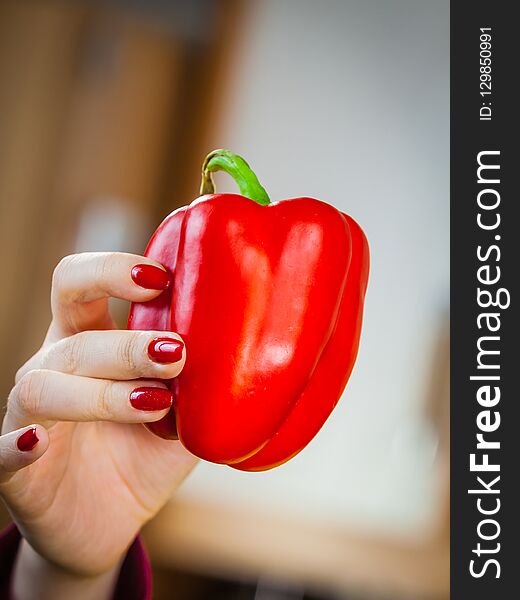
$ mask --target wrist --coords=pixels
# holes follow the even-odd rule
[[[62,568],[47,560],[35,551],[24,538],[21,538],[14,569],[12,584],[13,597],[17,600],[43,600],[59,598],[73,598],[77,600],[108,600],[112,597],[122,563],[119,563],[108,571],[91,576],[82,575]]]

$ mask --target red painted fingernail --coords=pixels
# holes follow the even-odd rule
[[[171,391],[167,389],[152,387],[140,387],[133,390],[130,395],[130,402],[133,407],[138,410],[149,411],[154,411],[163,410],[171,407],[173,400],[173,395]]]
[[[165,363],[173,363],[181,360],[184,347],[184,343],[178,339],[165,337],[155,337],[150,343],[148,347],[148,355],[154,362]]]
[[[21,434],[17,440],[17,446],[19,450],[24,451],[30,451],[35,447],[39,440],[36,433],[36,428],[33,427]]]
[[[171,285],[171,277],[169,273],[155,266],[146,264],[138,264],[131,269],[131,279],[138,285],[146,289],[159,290],[166,290]]]

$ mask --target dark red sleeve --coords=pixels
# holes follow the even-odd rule
[[[150,563],[141,539],[138,535],[132,544],[124,560],[114,594],[113,600],[150,600],[152,596],[152,584]],[[10,525],[0,533],[0,598],[7,600],[11,599],[10,587],[11,575],[21,536],[14,525]]]

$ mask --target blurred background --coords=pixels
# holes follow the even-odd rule
[[[290,463],[268,473],[250,474],[211,464],[201,464],[179,492],[144,530],[154,567],[155,598],[264,600],[329,599],[441,599],[449,597],[449,402],[448,333],[449,239],[449,0],[145,0],[95,1],[0,0],[0,254],[3,258],[0,304],[0,389],[5,400],[17,369],[40,345],[49,321],[49,285],[53,267],[65,253],[90,250],[119,250],[142,253],[150,234],[167,213],[197,197],[201,161],[211,148],[227,147],[247,158],[273,200],[303,195],[320,198],[351,214],[362,225],[371,243],[372,267],[359,359],[343,399],[316,439]],[[234,192],[233,182],[218,174],[217,189]],[[127,306],[115,303],[114,310],[124,326]]]

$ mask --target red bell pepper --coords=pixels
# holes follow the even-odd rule
[[[132,306],[129,321],[130,329],[176,331],[184,338],[188,358],[182,373],[170,383],[175,398],[172,410],[163,420],[147,426],[156,434],[167,439],[179,438],[188,451],[206,460],[249,471],[260,471],[280,465],[301,451],[318,432],[336,404],[349,378],[357,355],[369,266],[369,249],[364,233],[351,217],[318,200],[304,197],[272,203],[245,160],[227,151],[217,149],[204,162],[201,198],[171,213],[156,230],[144,254],[165,266],[173,275],[173,286],[153,301]],[[241,194],[215,194],[211,174],[219,169],[228,172],[238,184]]]

